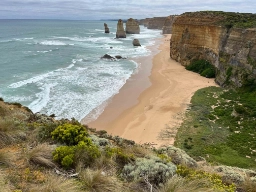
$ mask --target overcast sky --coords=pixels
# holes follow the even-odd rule
[[[236,12],[243,12],[256,13],[256,0],[179,0],[108,0],[0,0],[0,19],[76,19],[81,20],[104,19],[114,19],[118,18],[127,19],[131,17],[133,18],[140,19],[148,17],[161,16],[166,16],[174,14],[179,14],[190,11],[211,10],[216,10]]]

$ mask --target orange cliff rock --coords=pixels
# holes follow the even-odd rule
[[[189,65],[192,60],[202,59],[210,61],[216,68],[217,73],[216,78],[216,82],[222,86],[241,87],[247,80],[256,80],[256,28],[239,28],[228,24],[222,24],[226,22],[227,18],[226,14],[232,14],[232,17],[236,17],[241,18],[247,16],[242,14],[238,15],[234,13],[214,12],[195,12],[193,13],[185,13],[176,17],[172,27],[172,35],[170,43],[170,55],[171,57],[185,66]]]

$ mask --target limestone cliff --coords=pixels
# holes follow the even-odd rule
[[[177,61],[186,66],[189,65],[192,60],[203,59],[210,61],[216,68],[216,82],[222,86],[240,87],[247,82],[256,79],[256,18],[255,14],[245,14],[216,12],[195,12],[193,13],[185,13],[175,19],[172,28],[172,37],[170,43],[170,56]]]
[[[131,18],[127,20],[126,25],[126,33],[129,34],[138,34],[140,33],[140,29],[139,25],[137,21]]]
[[[166,17],[155,17],[150,19],[149,19],[147,27],[149,29],[158,29],[162,30],[162,28],[163,28]]]
[[[117,25],[116,39],[117,38],[126,38],[126,34],[124,30],[123,23],[124,22],[120,19],[119,18]]]
[[[162,33],[165,34],[172,34],[172,26],[174,22],[175,18],[175,16],[173,15],[171,15],[166,18],[162,29]]]

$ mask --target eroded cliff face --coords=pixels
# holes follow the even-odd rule
[[[149,20],[147,26],[148,29],[158,29],[162,30],[163,27],[166,19],[166,17],[155,17],[150,19]]]
[[[222,86],[240,87],[249,80],[256,80],[256,28],[242,29],[218,24],[226,18],[222,15],[196,13],[185,13],[175,19],[172,30],[172,37],[170,43],[170,55],[171,57],[185,66],[189,65],[192,60],[203,59],[210,61],[216,68],[216,82]]]
[[[162,29],[162,33],[165,34],[172,34],[172,28],[175,18],[175,16],[172,15],[168,16],[165,20],[164,25]]]

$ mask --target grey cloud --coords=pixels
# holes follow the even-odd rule
[[[171,0],[157,0],[159,1],[145,0],[141,1],[137,0],[122,0],[124,1],[111,0],[70,0],[0,0],[0,18],[37,18],[68,19],[92,19],[129,18],[127,17],[141,18],[157,16],[165,16],[173,14],[180,14],[188,11],[211,10],[217,10],[239,12],[255,12],[256,2],[255,0],[226,0],[225,2],[218,0]]]

